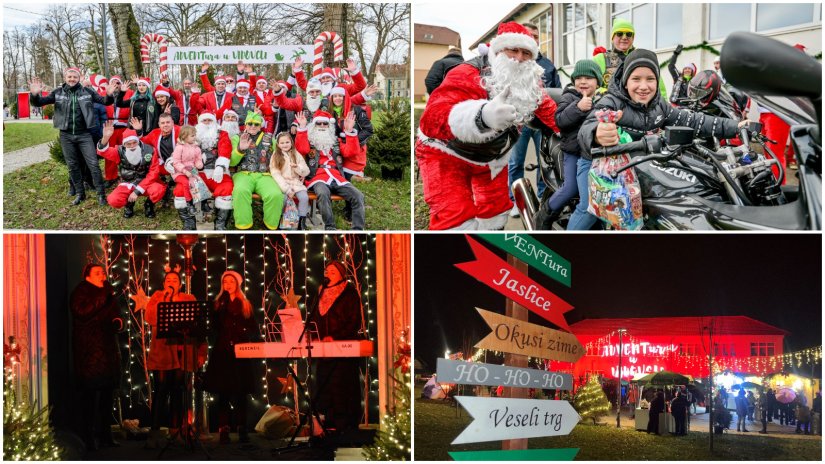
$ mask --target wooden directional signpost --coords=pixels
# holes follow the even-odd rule
[[[454,460],[572,460],[578,449],[527,450],[527,438],[569,434],[580,418],[568,401],[527,399],[528,388],[564,390],[572,388],[572,376],[527,368],[528,356],[572,362],[584,355],[584,349],[570,330],[564,316],[573,307],[528,277],[528,263],[569,288],[571,280],[571,268],[569,262],[527,235],[515,234],[481,234],[482,238],[508,253],[506,262],[471,237],[466,237],[476,259],[456,266],[506,297],[505,315],[476,308],[493,331],[475,347],[505,352],[504,366],[438,359],[438,377],[440,381],[465,384],[505,386],[503,398],[470,397],[455,397],[475,420],[452,443],[456,444],[502,440],[502,451],[476,452],[449,452]],[[527,322],[529,310],[568,332],[558,331]]]

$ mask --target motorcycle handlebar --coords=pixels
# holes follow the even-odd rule
[[[645,139],[640,139],[640,140],[623,144],[621,144],[609,147],[596,147],[591,149],[591,154],[592,158],[608,156],[635,151],[642,151],[647,152],[647,145]]]

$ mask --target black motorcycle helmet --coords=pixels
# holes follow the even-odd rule
[[[716,98],[720,91],[722,84],[721,79],[715,71],[705,70],[700,72],[694,77],[690,81],[688,85],[688,98],[698,101],[702,108],[706,107]]]

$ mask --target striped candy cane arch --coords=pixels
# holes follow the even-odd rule
[[[140,42],[141,46],[141,57],[142,63],[147,64],[151,63],[150,58],[150,48],[152,43],[157,43],[159,48],[160,72],[161,76],[167,76],[168,65],[167,61],[167,49],[168,43],[166,37],[160,34],[148,33],[142,37]]]
[[[334,50],[333,60],[338,61],[343,60],[343,40],[336,32],[324,31],[314,40],[314,53],[313,70],[312,75],[315,76],[322,72],[323,64],[323,58],[324,46],[326,42],[331,41],[333,42]]]

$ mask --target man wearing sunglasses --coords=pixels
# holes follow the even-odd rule
[[[597,93],[603,94],[607,89],[613,75],[616,71],[623,63],[627,55],[634,50],[635,29],[632,23],[624,19],[618,18],[614,20],[611,32],[612,49],[606,52],[598,54],[593,57],[593,61],[597,63],[602,71],[603,77],[601,87]],[[659,83],[660,94],[665,98],[667,94],[664,81],[660,78]]]

